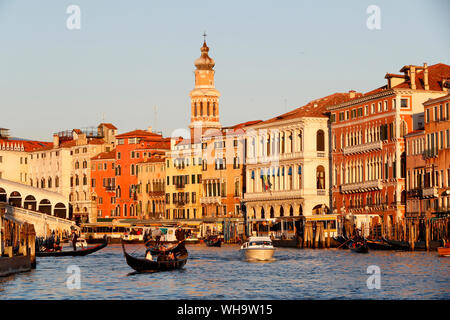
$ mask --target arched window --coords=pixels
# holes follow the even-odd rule
[[[50,176],[48,179],[48,183],[47,184],[48,188],[52,188],[52,180]]]
[[[211,102],[207,101],[207,116],[210,116],[210,103]]]
[[[299,151],[303,151],[303,138],[302,131],[300,131],[300,133],[298,135],[299,147]]]
[[[316,147],[317,151],[325,151],[324,130],[318,130],[316,136]]]
[[[265,213],[264,208],[261,208],[261,219],[265,219]]]
[[[401,123],[400,128],[400,136],[403,137],[408,133],[408,127],[406,121],[403,120]]]
[[[85,175],[83,175],[83,185],[87,185],[87,176]]]
[[[60,177],[56,176],[55,181],[55,188],[58,188],[59,186],[59,178]]]
[[[75,185],[78,186],[79,184],[79,178],[77,174],[75,177]]]
[[[325,170],[323,166],[318,166],[316,170],[316,184],[317,189],[322,190],[326,189],[325,188]]]
[[[43,177],[41,180],[41,188],[45,188],[45,180]]]
[[[197,117],[197,104],[198,103],[194,102],[194,116]]]
[[[216,116],[216,104],[217,103],[213,102],[213,116]]]
[[[87,161],[85,161],[87,160],[83,161],[83,168],[87,168]]]
[[[75,163],[75,169],[78,169],[79,167],[79,163],[77,160]]]
[[[200,102],[200,116],[203,116],[203,102]]]

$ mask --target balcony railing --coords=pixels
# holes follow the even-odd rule
[[[423,190],[421,189],[411,189],[413,190],[408,190],[407,192],[407,196],[411,198],[420,197],[418,198],[422,197]]]
[[[436,148],[429,148],[424,151],[424,157],[425,159],[430,158],[437,157],[438,155],[438,149]]]
[[[374,141],[376,142],[371,142],[363,144],[352,146],[344,147],[343,151],[344,155],[356,154],[365,153],[376,150],[381,150],[382,148],[382,141]]]
[[[381,190],[382,188],[382,184],[380,179],[375,180],[367,181],[355,183],[344,184],[340,186],[341,192],[342,193],[358,193],[370,191]]]
[[[221,204],[221,197],[219,196],[212,196],[208,197],[201,197],[200,199],[200,203],[203,204]]]
[[[438,189],[437,187],[429,187],[431,188],[427,188],[423,189],[423,197],[426,198],[430,198],[437,197],[439,196]]]
[[[296,199],[303,198],[304,196],[304,190],[283,190],[271,191],[269,190],[265,192],[253,192],[245,193],[243,198],[247,201],[273,200]]]
[[[181,189],[185,188],[185,184],[176,184],[175,187],[176,185],[176,189]]]

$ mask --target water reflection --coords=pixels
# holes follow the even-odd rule
[[[356,254],[347,250],[320,250],[277,248],[274,255],[274,261],[253,263],[246,261],[239,252],[239,246],[225,245],[220,248],[213,248],[202,245],[188,245],[190,257],[184,269],[165,272],[147,273],[135,273],[126,263],[119,245],[112,245],[90,256],[80,257],[38,258],[37,270],[0,279],[0,299],[450,299],[449,273],[450,259],[439,258],[435,252],[394,252],[372,251],[367,255]],[[378,265],[381,270],[381,290],[368,290],[366,283],[368,277],[367,270],[368,265]],[[79,265],[81,272],[81,290],[67,289],[66,282],[69,275],[66,271],[69,265]],[[130,245],[130,251],[136,250],[135,256],[144,256],[144,248],[138,245]]]

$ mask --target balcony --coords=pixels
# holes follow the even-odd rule
[[[352,193],[358,193],[372,191],[381,190],[382,188],[382,184],[380,179],[375,180],[367,181],[356,183],[344,184],[340,186],[340,192],[345,194]]]
[[[438,149],[436,148],[429,148],[424,151],[424,159],[433,158],[438,156]]]
[[[200,203],[203,204],[207,205],[210,204],[221,204],[221,197],[219,196],[212,196],[208,197],[201,197],[200,199]]]
[[[174,200],[174,204],[179,207],[180,206],[182,206],[186,205],[186,201],[182,200],[176,200],[175,202]]]
[[[343,152],[344,155],[356,154],[360,154],[382,149],[382,141],[374,141],[376,142],[372,142],[353,146],[344,147]]]
[[[422,194],[423,190],[421,189],[412,189],[407,191],[407,196],[410,198],[418,198],[422,197]]]
[[[185,188],[185,184],[176,184],[175,187],[176,185],[176,189],[184,189]]]
[[[439,195],[438,188],[436,187],[431,187],[427,188],[424,188],[423,191],[423,198],[437,198]]]
[[[304,190],[279,190],[277,191],[255,192],[245,193],[244,196],[245,201],[256,201],[275,200],[298,199],[303,198],[304,196]]]

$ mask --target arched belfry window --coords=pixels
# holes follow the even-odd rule
[[[316,150],[319,151],[325,151],[324,130],[318,130],[316,136]]]
[[[213,116],[216,116],[216,104],[217,103],[213,102]]]
[[[200,116],[203,116],[203,102],[200,102]]]
[[[211,102],[207,101],[207,116],[210,116],[210,103]]]
[[[198,103],[194,102],[194,116],[197,117],[197,104]]]

